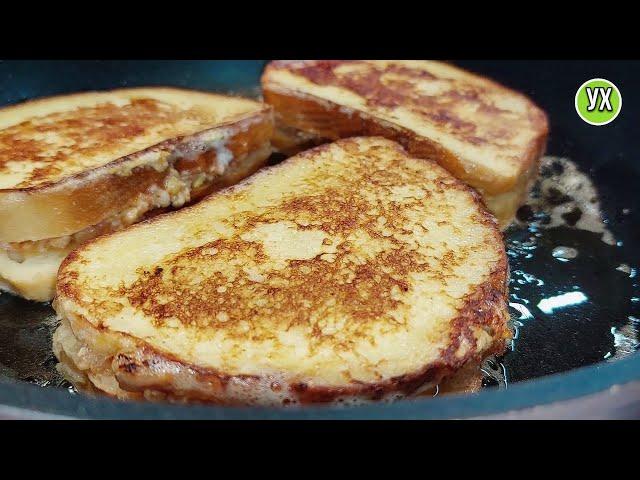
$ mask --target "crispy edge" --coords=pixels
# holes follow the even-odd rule
[[[108,331],[108,335],[114,335],[136,345],[135,350],[114,351],[110,364],[111,372],[122,390],[135,396],[140,394],[161,397],[174,401],[189,401],[218,404],[263,404],[255,395],[255,390],[263,389],[266,385],[275,390],[274,397],[287,399],[302,404],[332,403],[341,398],[354,398],[371,401],[380,400],[392,394],[410,395],[422,388],[435,385],[467,364],[478,363],[488,355],[503,353],[511,333],[506,322],[507,318],[503,292],[498,289],[504,282],[498,266],[491,274],[490,279],[478,286],[475,291],[467,296],[457,315],[451,322],[448,347],[442,351],[440,360],[428,364],[413,372],[387,379],[381,382],[357,383],[341,386],[313,385],[304,381],[293,381],[287,384],[268,375],[233,375],[185,362],[168,352],[164,352],[127,333]],[[492,331],[493,342],[487,350],[477,350],[473,328],[480,328]],[[461,358],[456,355],[456,349],[464,339],[474,345]],[[98,335],[103,328],[97,328],[84,318],[75,317],[74,323],[81,322],[83,328],[91,329]],[[238,384],[246,390],[246,396],[239,395]],[[284,395],[277,393],[282,389],[288,390]],[[231,385],[237,386],[233,391],[227,391]]]
[[[520,158],[518,175],[513,178],[498,178],[490,170],[476,167],[474,173],[480,172],[485,181],[480,181],[466,172],[462,161],[454,154],[435,141],[419,135],[407,128],[379,118],[359,109],[352,109],[308,93],[302,93],[282,85],[270,82],[270,71],[286,67],[286,64],[270,63],[265,69],[261,78],[264,101],[274,107],[277,122],[289,127],[302,128],[292,120],[292,116],[283,117],[284,111],[304,110],[316,111],[333,119],[330,129],[324,129],[316,125],[305,130],[320,136],[334,140],[348,136],[380,135],[400,143],[409,153],[418,157],[434,160],[462,180],[488,194],[497,194],[506,192],[513,188],[522,174],[530,170],[532,166],[544,152],[549,129],[546,113],[526,97],[529,107],[527,111],[536,134],[525,148]],[[481,81],[508,94],[524,97],[521,93],[512,90],[484,77],[469,73],[477,81]]]
[[[0,209],[6,204],[7,211],[18,211],[16,206],[33,198],[38,202],[50,195],[56,196],[64,204],[80,192],[84,193],[95,191],[97,187],[109,182],[114,175],[113,169],[120,166],[126,168],[126,163],[133,163],[140,157],[152,152],[170,151],[174,146],[194,139],[220,129],[231,128],[236,130],[232,137],[243,136],[242,130],[246,128],[260,137],[252,140],[260,144],[270,141],[273,131],[273,114],[270,106],[262,105],[258,111],[249,113],[207,129],[188,135],[171,138],[98,167],[86,170],[53,183],[18,189],[8,189],[0,190]],[[104,205],[104,200],[89,193],[84,197],[95,198],[95,205],[83,203],[82,207],[88,220],[78,222],[77,228],[64,232],[41,232],[40,237],[45,238],[54,237],[73,233],[102,220],[107,216],[115,213],[119,210],[112,204]],[[139,190],[130,188],[138,181],[137,173],[157,175],[153,167],[144,164],[135,167],[131,175],[123,177],[121,188],[123,195]],[[249,143],[244,140],[237,144],[242,148],[248,148]],[[8,215],[2,222],[9,222],[12,217]],[[24,241],[10,239],[8,241]],[[37,209],[32,205],[31,209]]]
[[[215,99],[223,100],[228,99],[234,99],[261,104],[259,101],[238,95],[228,94],[224,94],[203,90],[170,86],[148,86],[146,87],[140,87],[109,89],[105,90],[93,90],[64,94],[59,94],[49,95],[17,102],[12,104],[0,107],[0,111],[4,113],[18,112],[23,109],[42,104],[46,104],[52,101],[63,101],[66,99],[73,99],[81,97],[89,97],[93,95],[110,94],[126,94],[150,92],[165,93],[180,95],[188,95],[192,94],[205,95]]]
[[[277,388],[286,388],[293,399],[302,404],[329,403],[344,397],[356,397],[368,400],[379,400],[390,394],[397,393],[408,395],[429,384],[435,384],[470,362],[479,362],[488,355],[503,353],[512,334],[508,321],[507,301],[509,270],[506,252],[502,248],[500,258],[484,282],[475,286],[474,290],[466,295],[456,317],[451,320],[448,347],[441,352],[440,360],[426,365],[415,371],[379,382],[358,383],[337,387],[322,385],[312,385],[304,381],[295,381]],[[137,393],[148,391],[163,394],[168,400],[191,401],[210,403],[248,403],[239,399],[233,401],[225,396],[225,388],[232,383],[248,386],[274,382],[271,377],[254,375],[230,375],[223,372],[182,361],[170,352],[164,352],[129,334],[109,331],[110,335],[116,335],[136,344],[136,351],[114,352],[111,368],[121,388]],[[56,300],[53,305],[60,316],[82,322],[85,328],[104,331],[104,327],[96,327],[87,319],[65,312],[60,299],[65,298],[72,302],[78,301],[78,294],[70,283],[58,282]],[[503,237],[492,214],[487,211],[478,192],[456,178],[459,188],[471,196],[481,215],[481,222],[493,232],[493,242],[503,245]],[[229,190],[244,188],[252,183],[256,176],[269,175],[282,168],[290,161],[301,161],[329,148],[329,143],[306,151],[284,163],[263,169],[255,175],[239,183],[212,194],[209,198]],[[149,365],[170,365],[173,370],[188,374],[196,388],[176,394],[174,387],[176,383],[175,375],[159,375]],[[92,244],[103,240],[99,236],[74,251],[63,261],[58,274],[59,279],[73,262],[81,258],[82,251]],[[478,350],[474,329],[482,329],[492,337],[493,341],[490,347],[483,351]],[[459,358],[456,353],[463,340],[472,346]],[[141,225],[156,222],[156,217],[129,228],[137,228]],[[143,379],[143,387],[136,386],[136,377]],[[163,216],[165,222],[168,215],[184,213],[184,209]],[[443,168],[432,161],[432,168]],[[344,139],[335,143],[349,142],[353,139]],[[406,153],[402,147],[396,144],[398,149]],[[195,205],[186,209],[199,207]]]
[[[144,155],[152,151],[161,150],[165,147],[171,146],[182,141],[200,136],[212,131],[251,121],[258,118],[263,117],[263,121],[268,121],[272,111],[272,106],[255,102],[257,106],[260,105],[260,109],[255,111],[239,115],[238,118],[232,119],[209,128],[205,128],[194,133],[187,135],[177,136],[160,142],[135,152],[115,159],[107,163],[94,168],[90,168],[56,181],[29,187],[0,189],[0,195],[7,193],[18,192],[23,192],[27,193],[38,192],[61,187],[67,183],[75,182],[97,174],[110,174],[105,170],[109,170],[115,166],[120,166],[128,162],[134,161],[139,157]],[[37,102],[42,99],[32,101]]]

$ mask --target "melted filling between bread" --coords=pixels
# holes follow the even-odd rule
[[[170,165],[162,185],[154,185],[145,192],[138,195],[135,202],[113,216],[73,234],[54,238],[13,243],[0,243],[0,289],[21,295],[29,299],[40,301],[50,300],[55,292],[55,278],[59,265],[69,253],[83,243],[98,236],[117,231],[140,221],[156,212],[161,213],[166,208],[178,208],[195,199],[204,196],[219,186],[223,186],[234,181],[234,175],[222,185],[217,183],[223,173],[226,174],[232,159],[231,153],[222,145],[216,145],[217,160],[209,171],[195,170],[178,170]],[[270,153],[270,147],[268,143],[253,152],[238,159],[236,164],[259,165]],[[245,171],[238,175],[245,176]]]

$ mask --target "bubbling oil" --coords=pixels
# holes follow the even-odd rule
[[[509,306],[513,336],[507,351],[501,358],[488,357],[476,372],[482,379],[481,386],[474,389],[491,387],[506,388],[512,383],[603,361],[614,361],[640,349],[640,292],[637,279],[637,267],[624,257],[622,245],[615,237],[603,212],[600,195],[591,178],[569,159],[547,155],[541,159],[539,176],[525,203],[519,210],[516,218],[504,235],[511,273],[509,295]],[[436,394],[475,391],[468,386],[478,384],[474,377],[467,386],[463,385],[456,390],[437,389]],[[630,213],[630,208],[623,208],[622,215]]]
[[[514,334],[506,354],[499,358],[488,358],[479,366],[466,368],[460,374],[423,394],[427,396],[476,391],[482,388],[507,388],[512,383],[603,361],[614,361],[639,350],[640,310],[640,291],[637,277],[638,267],[624,255],[624,249],[611,231],[602,210],[600,196],[592,180],[569,159],[547,156],[542,159],[539,177],[526,202],[519,210],[516,220],[505,232],[505,243],[511,269],[509,307]],[[70,388],[55,369],[56,360],[51,351],[51,336],[56,326],[55,314],[49,305],[30,302],[3,293],[0,297],[0,375],[50,388]],[[275,163],[282,158],[275,156],[270,163]]]
[[[618,359],[635,352],[640,346],[638,339],[638,298],[640,293],[636,276],[637,270],[624,256],[621,242],[617,241],[609,226],[609,220],[604,216],[599,193],[591,178],[572,161],[566,158],[547,156],[542,158],[539,176],[525,204],[519,209],[516,220],[504,234],[511,271],[509,305],[514,336],[508,351],[501,359],[488,359],[500,368],[487,369],[483,366],[484,386],[497,385],[505,389],[512,382],[568,370],[579,366]]]

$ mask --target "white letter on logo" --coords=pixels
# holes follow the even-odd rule
[[[609,87],[605,89],[601,88],[600,88],[602,100],[600,104],[599,111],[603,111],[606,108],[607,111],[612,111],[613,109],[610,103],[609,99],[612,89],[613,88]]]
[[[587,108],[588,111],[592,111],[595,110],[598,93],[599,88],[593,89],[587,86],[586,91],[588,97],[589,103],[589,104]]]

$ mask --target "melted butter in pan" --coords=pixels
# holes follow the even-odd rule
[[[603,361],[614,361],[639,349],[640,311],[640,290],[637,277],[638,267],[627,257],[624,245],[615,238],[610,221],[604,216],[599,193],[592,179],[569,159],[545,156],[541,163],[540,176],[526,204],[518,211],[518,219],[504,234],[511,269],[510,306],[515,334],[509,351],[500,359],[488,359],[479,367],[469,368],[435,390],[424,393],[428,395],[475,391],[483,387],[507,387],[514,382],[560,372]],[[0,375],[49,387],[67,387],[55,370],[55,359],[50,349],[51,337],[56,321],[51,306],[26,301],[3,293],[0,297]],[[308,229],[304,244],[307,250],[294,253],[302,258],[328,246],[320,231],[316,238],[314,229]],[[261,239],[266,248],[270,248],[269,236],[275,232],[257,228],[247,233]],[[621,212],[629,213],[630,205]],[[278,228],[288,228],[283,222]]]

